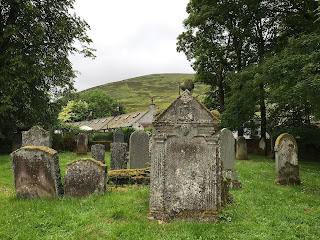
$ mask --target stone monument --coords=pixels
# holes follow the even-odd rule
[[[79,156],[83,155],[87,155],[88,145],[88,135],[85,133],[80,133],[78,134],[77,145],[77,155]]]
[[[132,133],[130,137],[129,152],[129,163],[130,169],[133,169],[146,168],[150,166],[149,149],[149,134],[142,130],[140,130]]]
[[[127,169],[127,143],[113,142],[115,143],[111,143],[111,147],[110,165],[110,170],[114,170]]]
[[[292,135],[285,133],[279,136],[276,140],[274,149],[275,153],[276,167],[276,178],[275,183],[281,185],[299,185],[300,183],[299,173],[298,158],[298,147],[296,141]]]
[[[63,192],[61,181],[58,152],[50,148],[42,146],[25,146],[11,153],[11,160],[13,173],[16,192],[18,197],[28,198],[32,199],[45,197],[58,198]]]
[[[216,118],[200,103],[192,96],[189,90],[185,90],[169,107],[155,118],[152,124],[152,131],[153,145],[151,155],[150,201],[150,218],[168,221],[176,219],[203,221],[212,221],[216,220],[221,212],[221,208],[226,204],[226,194],[228,194],[228,188],[223,182],[221,161],[220,158],[220,121]]]
[[[113,138],[113,142],[118,142],[122,143],[125,142],[124,139],[124,133],[121,128],[118,128],[114,133]]]
[[[230,188],[241,188],[242,186],[240,182],[238,180],[238,173],[235,169],[235,139],[232,133],[229,129],[225,128],[221,130],[221,158],[223,166],[223,176],[228,179],[230,180]]]
[[[247,149],[247,145],[246,140],[243,136],[239,136],[237,137],[236,146],[236,159],[241,160],[247,160],[248,158]]]
[[[105,145],[101,144],[95,144],[91,146],[91,154],[92,158],[96,160],[101,162],[101,163],[105,164]]]
[[[51,147],[50,137],[50,133],[47,131],[43,129],[38,126],[34,126],[28,131],[23,131],[22,134],[22,147],[27,146],[40,146]]]

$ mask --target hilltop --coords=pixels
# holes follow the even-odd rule
[[[179,81],[184,78],[189,78],[194,79],[195,75],[193,74],[152,74],[124,80],[116,82],[109,83],[102,85],[97,86],[86,90],[87,91],[98,89],[104,90],[111,96],[115,99],[120,101],[124,103],[128,112],[132,112],[146,110],[151,102],[150,98],[153,96],[155,105],[161,109],[164,109],[169,106],[170,103],[178,97],[179,93]],[[207,86],[203,84],[196,83],[193,95],[195,96],[202,95],[206,90]]]

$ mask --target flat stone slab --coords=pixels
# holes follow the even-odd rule
[[[132,184],[149,184],[150,182],[150,174],[151,168],[149,167],[150,168],[136,169],[131,169],[115,170],[109,171],[107,175],[109,180],[109,184],[117,185]]]
[[[106,189],[106,178],[107,166],[98,161],[91,158],[85,158],[73,162],[66,165],[65,184],[65,196],[76,197],[87,197],[93,194],[103,194]]]
[[[47,197],[56,198],[62,195],[63,190],[62,188],[58,154],[58,152],[50,148],[42,146],[25,146],[15,151],[10,155],[11,159],[13,173],[16,192],[17,196],[20,197],[32,199]]]

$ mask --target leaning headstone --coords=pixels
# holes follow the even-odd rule
[[[124,133],[121,128],[118,128],[115,132],[113,136],[113,142],[121,142],[121,143],[125,142],[124,139]]]
[[[223,176],[229,180],[230,182],[230,188],[241,188],[242,186],[240,182],[238,180],[238,173],[235,169],[235,139],[232,133],[229,129],[225,128],[221,130],[221,138],[220,136],[221,144],[221,158],[223,166]]]
[[[281,185],[299,185],[300,183],[299,173],[298,158],[298,147],[296,141],[292,135],[285,133],[279,136],[276,141],[274,149],[275,153],[276,165],[276,178],[275,183]]]
[[[91,158],[84,158],[86,159],[81,159],[73,162],[66,165],[65,184],[65,196],[76,197],[87,197],[93,194],[103,194],[106,189],[106,178],[107,166],[102,163]]]
[[[42,146],[51,147],[50,139],[50,135],[49,132],[37,126],[33,126],[29,131],[23,131],[22,134],[22,147],[27,146]]]
[[[42,146],[25,146],[11,153],[11,160],[13,173],[16,192],[19,197],[34,199],[36,198],[49,197],[55,198],[61,195],[63,191],[61,181],[58,152],[50,148]]]
[[[239,136],[237,137],[236,146],[236,159],[241,160],[247,160],[248,158],[247,149],[247,145],[246,140],[243,136]]]
[[[145,168],[150,166],[149,149],[149,134],[142,130],[140,130],[132,133],[130,137],[129,152],[129,163],[130,169],[136,169]]]
[[[112,143],[111,142],[110,165],[110,170],[114,170],[127,169],[127,143],[123,143],[116,142]]]
[[[179,219],[202,221],[212,221],[216,220],[221,212],[221,208],[225,206],[224,195],[229,189],[224,187],[223,182],[219,140],[220,136],[220,120],[214,116],[200,103],[191,94],[188,90],[185,90],[169,107],[155,118],[152,124],[153,129],[152,133],[153,143],[151,158],[150,201],[150,219],[157,219],[167,221]]]
[[[101,144],[95,144],[91,146],[91,154],[92,158],[103,163],[104,165],[105,163],[105,145]]]
[[[88,135],[85,133],[80,133],[78,134],[77,145],[77,155],[79,156],[83,155],[87,155],[88,145]]]

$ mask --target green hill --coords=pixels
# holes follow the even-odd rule
[[[128,112],[141,111],[147,109],[151,101],[150,99],[153,95],[155,105],[161,109],[165,109],[172,101],[178,97],[179,93],[179,81],[184,78],[189,78],[194,79],[195,74],[151,74],[153,75],[148,75],[115,82],[110,83],[98,86],[86,90],[84,91],[88,91],[97,89],[101,89],[105,91],[116,100],[119,100],[124,103]],[[196,83],[193,95],[201,97],[206,90],[207,86],[203,84]]]

